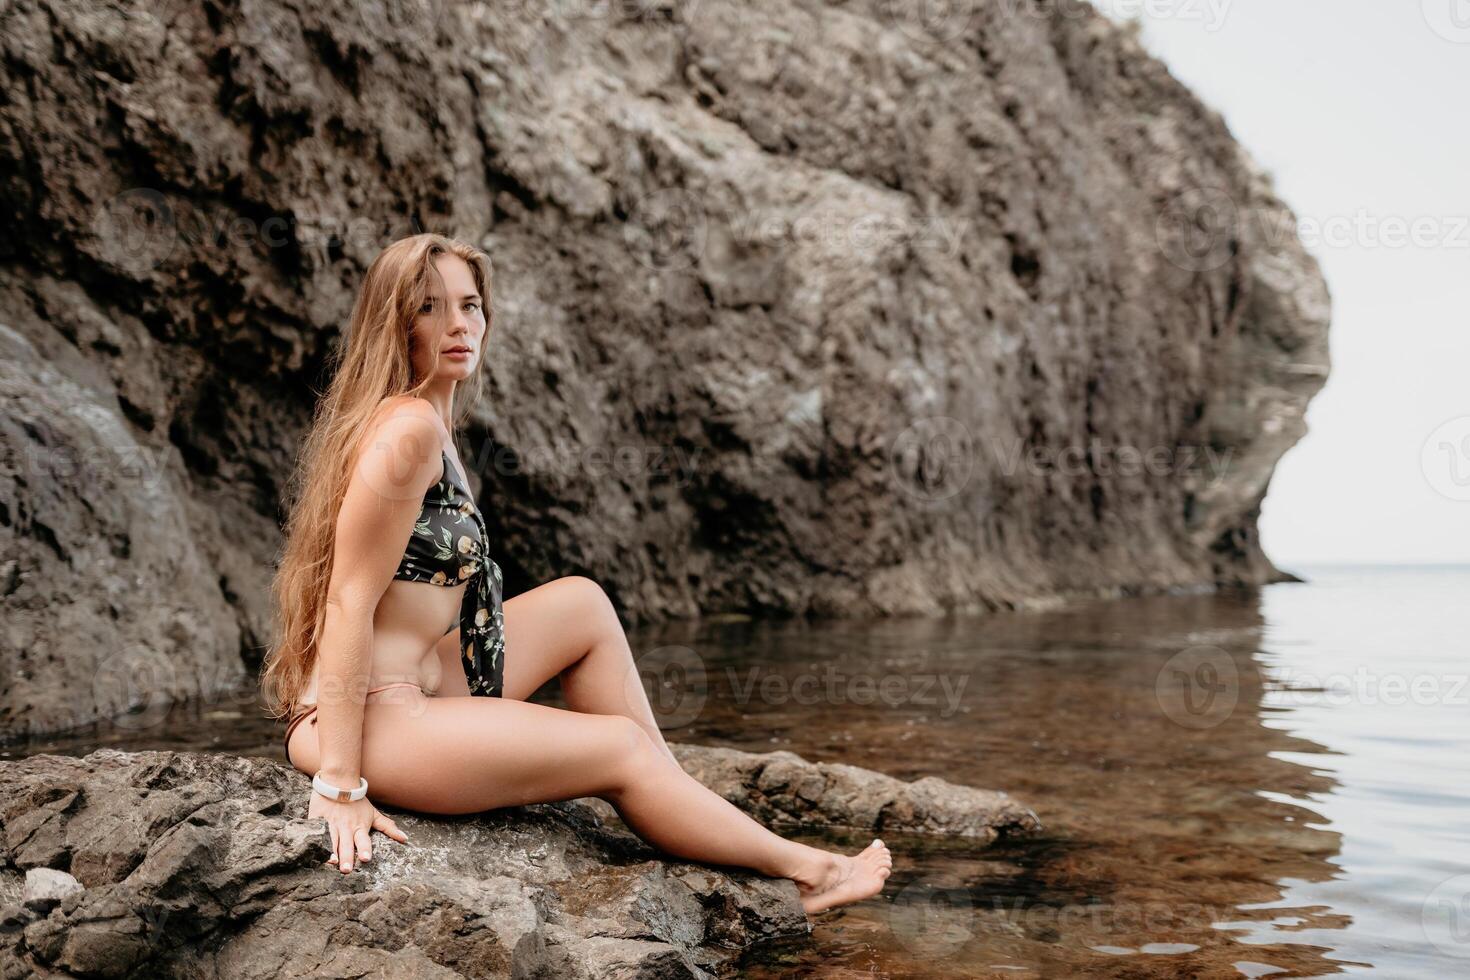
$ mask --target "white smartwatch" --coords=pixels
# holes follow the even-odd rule
[[[312,783],[313,789],[324,796],[337,802],[349,802],[361,799],[367,795],[368,784],[365,777],[360,777],[360,785],[355,789],[350,790],[340,789],[326,782],[319,772],[313,776]]]

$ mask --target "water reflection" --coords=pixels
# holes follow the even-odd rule
[[[810,941],[750,957],[751,975],[832,975],[833,970],[928,976],[1049,976],[1310,975],[1334,971],[1320,948],[1296,942],[1243,943],[1239,924],[1280,917],[1281,879],[1329,880],[1341,841],[1306,800],[1334,789],[1332,777],[1285,757],[1324,753],[1325,746],[1266,724],[1265,682],[1258,657],[1265,627],[1258,598],[1195,596],[1092,604],[1054,613],[935,621],[887,620],[860,623],[677,625],[644,634],[644,646],[685,645],[706,661],[709,705],[676,736],[754,749],[789,748],[809,758],[868,766],[908,778],[936,774],[963,783],[1009,790],[1034,807],[1048,828],[1043,837],[983,851],[888,836],[900,859],[889,902],[865,905],[826,919]],[[795,697],[803,678],[838,678],[834,684],[805,684],[820,695],[816,705]],[[1296,910],[1322,928],[1322,910]]]
[[[1429,976],[1470,961],[1467,868],[1464,762],[1470,727],[1452,684],[1467,666],[1450,618],[1470,576],[1462,570],[1322,569],[1310,585],[1274,586],[1261,595],[1188,596],[1090,603],[1054,612],[957,619],[823,622],[711,621],[637,630],[632,637],[671,739],[757,750],[788,749],[814,760],[852,763],[911,779],[926,775],[1012,792],[1038,812],[1047,829],[1038,837],[977,850],[969,843],[885,835],[898,862],[885,896],[822,918],[812,937],[757,950],[741,966],[749,976],[1103,977],[1314,976],[1376,968],[1393,977]],[[248,691],[235,703],[181,706],[147,729],[111,728],[10,750],[84,752],[102,743],[125,748],[188,748],[279,756],[279,726],[258,719]],[[1421,679],[1426,699],[1393,702],[1394,677]],[[856,850],[871,835],[824,836]],[[554,685],[537,699],[559,704]]]

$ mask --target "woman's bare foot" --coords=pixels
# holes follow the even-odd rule
[[[862,900],[878,893],[891,872],[893,856],[880,838],[875,840],[855,856],[840,855],[833,852],[817,851],[821,857],[819,867],[811,873],[794,877],[802,896],[802,905],[809,916],[839,906]]]

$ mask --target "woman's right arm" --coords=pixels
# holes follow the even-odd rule
[[[325,620],[318,651],[317,725],[322,779],[337,787],[350,790],[359,786],[364,705],[373,653],[373,620],[377,604],[391,582],[407,546],[426,491],[440,476],[441,424],[434,418],[432,408],[421,399],[405,399],[366,437],[356,459],[336,524],[332,571],[325,603]],[[308,815],[327,818],[340,871],[350,871],[355,852],[370,856],[369,830],[386,822],[367,799],[340,804],[313,791]]]

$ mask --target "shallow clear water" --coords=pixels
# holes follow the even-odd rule
[[[1393,979],[1470,975],[1470,690],[1464,608],[1470,568],[1294,568],[1311,582],[1267,587],[1260,596],[1194,596],[1089,603],[1058,612],[957,619],[825,623],[726,621],[643,629],[630,636],[672,740],[793,751],[813,760],[850,762],[907,778],[929,775],[1013,793],[1042,817],[1042,835],[989,848],[884,833],[897,864],[883,896],[820,918],[811,937],[761,948],[741,964],[747,976],[1245,977],[1376,973]],[[234,698],[180,707],[101,730],[9,748],[9,758],[41,751],[83,753],[97,746],[215,750],[280,757],[280,726],[263,720],[247,691]],[[872,835],[826,837],[855,850]],[[540,700],[557,703],[554,685]]]

